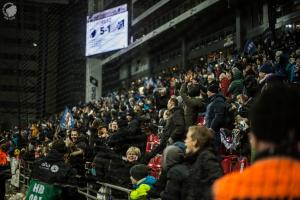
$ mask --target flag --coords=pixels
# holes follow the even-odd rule
[[[256,47],[253,41],[251,40],[247,40],[247,41],[244,48],[244,52],[250,55],[252,55],[257,51],[256,48]]]
[[[60,120],[60,126],[63,130],[64,129],[74,128],[75,122],[74,118],[71,112],[68,107],[66,107],[64,112]]]

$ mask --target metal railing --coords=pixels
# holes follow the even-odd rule
[[[88,183],[86,188],[78,188],[78,193],[84,195],[87,199],[98,200],[100,199],[96,196],[100,195],[107,196],[109,200],[110,199],[113,199],[111,192],[107,193],[101,193],[101,192],[94,189],[93,188],[95,185]],[[131,190],[123,187],[107,183],[98,181],[96,183],[96,187],[99,188],[103,187],[105,192],[106,191],[115,190],[126,193],[127,197],[128,200],[130,199],[130,194]]]
[[[63,187],[76,187],[79,194],[81,194],[85,196],[87,200],[91,199],[94,200],[99,200],[98,195],[106,195],[93,188],[98,188],[105,187],[104,191],[109,190],[115,190],[126,193],[127,197],[127,199],[130,199],[130,194],[131,190],[126,188],[108,183],[97,181],[96,183],[92,184],[88,182],[87,181],[87,186],[82,188],[75,186],[63,184],[55,184],[55,185]],[[28,161],[21,160],[20,165],[20,183],[27,189],[28,189],[31,177],[30,176],[33,163]],[[109,195],[109,199],[113,200],[113,199],[110,193]]]
[[[27,161],[21,160],[20,165],[20,180],[19,178],[20,183],[22,183],[25,188],[28,188],[30,179],[31,168],[33,164],[33,162],[29,161]]]

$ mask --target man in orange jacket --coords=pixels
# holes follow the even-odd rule
[[[253,165],[249,167],[242,173],[232,173],[216,181],[213,187],[213,195],[215,200],[230,200],[234,199],[238,200],[275,199],[281,200],[288,199],[300,199],[300,159],[299,155],[300,151],[300,125],[298,116],[300,112],[300,94],[299,89],[292,88],[284,84],[273,83],[264,89],[253,106],[251,115],[252,131],[249,136],[251,145],[257,151],[256,159]]]

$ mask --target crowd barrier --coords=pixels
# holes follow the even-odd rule
[[[126,188],[115,185],[108,183],[98,181],[94,183],[89,183],[88,181],[86,187],[81,188],[76,186],[77,190],[79,194],[84,195],[87,200],[114,200],[107,191],[115,190],[126,193],[127,197],[127,199],[130,199],[130,194],[131,190]],[[25,188],[26,189],[28,188],[30,180],[30,176],[33,163],[28,161],[21,160],[19,167],[20,171],[20,177],[19,181]],[[73,187],[75,186],[65,185],[60,185],[63,187]],[[96,189],[99,188],[101,189]]]

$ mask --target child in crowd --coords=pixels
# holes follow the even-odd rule
[[[133,189],[134,189],[130,194],[130,199],[133,200],[146,200],[147,198],[147,193],[152,187],[154,183],[155,185],[156,180],[154,177],[149,175],[149,171],[148,166],[143,164],[133,166],[130,170],[130,178],[133,185]]]

